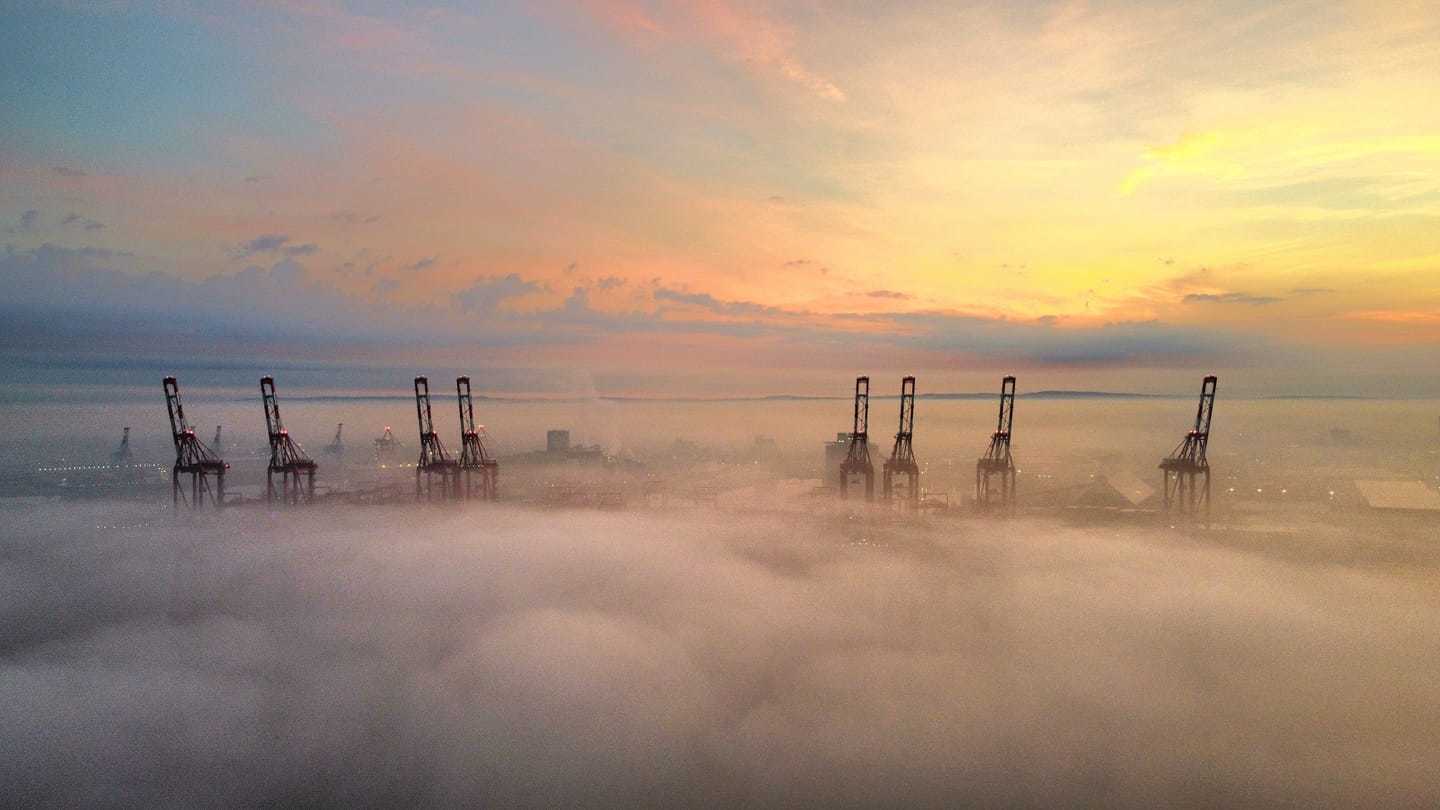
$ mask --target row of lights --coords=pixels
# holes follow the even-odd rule
[[[36,472],[58,472],[81,471],[110,470],[145,468],[155,469],[162,468],[162,465],[153,463],[145,463],[143,464],[115,465],[80,465],[60,467],[42,467],[36,468]]]
[[[1280,494],[1283,495],[1288,494],[1288,488],[1280,488]],[[1337,494],[1334,490],[1328,490],[1328,496],[1332,498]],[[1227,490],[1228,493],[1236,493],[1236,488],[1230,486]],[[1256,488],[1255,492],[1258,494],[1263,494],[1263,488]]]

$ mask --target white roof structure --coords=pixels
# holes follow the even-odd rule
[[[1088,484],[1082,488],[1072,505],[1087,507],[1130,508],[1139,507],[1155,495],[1155,489],[1128,472],[1113,471],[1102,475],[1098,475]]]
[[[1440,493],[1419,481],[1356,480],[1355,484],[1366,504],[1372,508],[1423,511],[1440,511]]]
[[[1112,471],[1102,476],[1105,482],[1124,497],[1132,504],[1137,506],[1144,502],[1155,494],[1155,489],[1131,473],[1122,471]]]

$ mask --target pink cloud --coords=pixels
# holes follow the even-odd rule
[[[581,5],[601,25],[612,32],[632,40],[639,40],[667,34],[664,28],[653,18],[642,5],[631,0],[582,0]]]
[[[693,4],[693,11],[701,33],[711,40],[728,48],[732,56],[778,75],[832,101],[846,101],[846,94],[831,81],[806,67],[794,56],[795,30],[776,19],[750,10],[744,10],[725,0],[701,0]]]
[[[665,6],[666,21],[662,23],[645,6],[632,0],[585,0],[583,7],[595,21],[633,46],[647,46],[659,38],[679,38],[702,45],[730,61],[741,63],[759,76],[797,85],[822,98],[839,103],[847,99],[845,92],[831,80],[808,67],[795,55],[797,31],[777,17],[755,9],[743,8],[726,0],[704,0]]]

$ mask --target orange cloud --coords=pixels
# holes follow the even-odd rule
[[[1353,320],[1371,321],[1390,324],[1413,325],[1427,326],[1434,325],[1440,326],[1440,310],[1411,310],[1378,309],[1357,311],[1346,313],[1344,317]]]

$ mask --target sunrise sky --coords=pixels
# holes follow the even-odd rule
[[[1440,394],[1440,2],[1021,2],[999,3],[644,2],[414,3],[279,2],[254,4],[172,2],[0,2],[0,318],[7,357],[166,357],[173,337],[199,355],[270,357],[405,367],[426,363],[594,373],[605,393],[844,393],[854,373],[931,372],[953,391],[1020,369],[1035,386],[1190,391],[1200,370],[1223,370],[1241,393]]]

